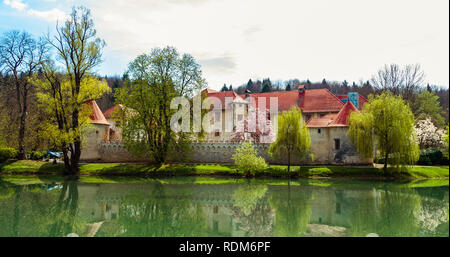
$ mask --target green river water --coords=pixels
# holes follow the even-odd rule
[[[78,180],[70,180],[59,177],[0,176],[0,237],[18,237],[37,236],[41,237],[86,236],[104,237],[117,236],[151,237],[156,236],[289,236],[359,236],[376,235],[384,237],[408,237],[449,236],[449,193],[448,180],[436,180],[413,182],[389,182],[330,179],[313,180],[309,179],[288,180],[274,179],[255,179],[251,180],[215,177],[178,177],[153,179],[147,178],[107,178],[85,177]]]

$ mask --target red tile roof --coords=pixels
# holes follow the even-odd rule
[[[333,119],[329,118],[331,117],[324,117],[326,116],[319,118],[313,118],[309,119],[307,123],[306,122],[307,127],[320,127],[318,128],[327,127],[331,123]]]
[[[217,92],[211,92],[206,94],[207,97],[215,97],[219,99],[222,104],[222,109],[227,109],[231,108],[231,105],[225,106],[225,98],[231,98],[234,100],[235,98],[239,98],[236,100],[243,100],[240,96],[233,91],[229,91],[219,92],[215,91]]]
[[[209,88],[202,90],[201,93],[208,93],[206,94],[213,93],[217,93],[218,91],[211,89],[207,89]]]
[[[350,113],[355,111],[359,113],[357,109],[351,102],[347,102],[341,109],[338,114],[328,114],[322,117],[318,118],[312,118],[306,123],[307,127],[344,127],[348,126],[348,118],[350,115]]]
[[[360,113],[356,107],[349,101],[342,107],[342,108],[334,119],[329,125],[330,126],[348,126],[348,119],[350,115],[350,113],[355,111],[358,113]]]
[[[118,104],[116,105],[115,105],[103,112],[103,114],[106,119],[110,119],[113,113],[113,111],[117,109],[118,108],[123,109],[123,105],[119,104]]]
[[[278,97],[278,107],[279,111],[289,110],[291,106],[296,105],[301,108],[303,113],[324,112],[338,112],[343,107],[344,103],[327,89],[314,89],[310,90],[306,90],[301,96],[296,90],[290,91],[280,91],[264,93],[260,93],[250,94],[250,96],[255,98],[256,105],[258,105],[258,97],[266,97],[266,108],[269,109],[270,107],[270,103],[269,101],[270,97]],[[245,98],[245,95],[239,95],[243,98]]]
[[[91,121],[91,123],[95,124],[108,125],[110,124],[108,123],[100,109],[94,100],[87,103],[89,105],[92,107],[92,113],[89,117]]]

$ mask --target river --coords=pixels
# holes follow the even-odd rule
[[[228,237],[251,236],[333,236],[342,237],[357,236],[408,237],[449,236],[449,193],[448,180],[416,181],[412,182],[364,181],[349,179],[298,179],[294,180],[272,179],[254,179],[250,180],[218,177],[179,177],[165,178],[83,177],[75,181],[60,177],[14,176],[0,176],[0,236],[6,237],[27,236],[47,237],[80,236],[92,237],[129,236],[137,237],[172,236],[223,236]]]

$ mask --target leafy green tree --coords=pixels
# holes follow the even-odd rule
[[[244,142],[240,147],[236,149],[236,153],[232,157],[238,170],[242,172],[247,176],[255,174],[255,172],[260,171],[268,167],[265,161],[262,157],[258,155],[256,148],[249,142]]]
[[[425,119],[429,117],[435,125],[441,128],[443,127],[445,122],[443,116],[442,117],[443,110],[439,102],[439,97],[433,92],[427,90],[423,90],[419,95],[417,95],[412,105],[413,112],[415,116],[416,120]]]
[[[80,118],[81,106],[87,98],[94,98],[83,94],[87,91],[97,94],[94,84],[99,85],[98,83],[92,84],[93,80],[88,78],[93,72],[93,68],[100,64],[102,55],[101,51],[105,44],[103,40],[97,37],[97,33],[94,27],[94,23],[89,9],[82,7],[74,7],[70,16],[65,22],[63,26],[57,26],[57,33],[52,40],[48,35],[47,41],[53,46],[59,60],[63,66],[64,72],[67,78],[63,86],[56,85],[53,77],[51,81],[47,80],[47,82],[52,89],[57,91],[64,90],[63,96],[69,99],[64,99],[60,96],[50,96],[61,104],[54,109],[62,110],[63,105],[67,107],[63,112],[62,116],[67,117],[71,117],[69,122],[66,123],[62,129],[61,133],[71,133],[71,139],[69,145],[62,148],[68,148],[71,157],[64,156],[66,167],[66,173],[76,174],[79,170],[78,164],[81,154],[81,147]],[[55,73],[54,69],[48,69],[52,77]],[[102,89],[97,93],[106,93]]]
[[[252,80],[250,78],[249,81],[247,83],[247,89],[249,89],[250,91],[250,89],[253,85],[254,84]]]
[[[264,79],[262,83],[262,91],[260,92],[264,93],[267,92],[271,92],[272,90],[272,84],[269,78],[265,79]]]
[[[42,78],[35,76],[32,81],[38,87],[37,97],[43,111],[48,114],[48,118],[40,123],[40,137],[49,139],[52,145],[63,153],[66,174],[75,174],[78,170],[78,165],[79,157],[73,158],[80,149],[83,137],[90,126],[89,116],[91,115],[92,111],[91,107],[85,103],[99,98],[110,90],[105,80],[101,81],[92,76],[84,75],[78,89],[75,89],[73,81],[69,75],[58,73],[55,67],[49,63],[42,68]]]
[[[233,91],[233,88],[231,84],[228,89],[228,91]]]
[[[290,84],[287,84],[285,90],[286,91],[291,91],[291,87]]]
[[[228,88],[225,83],[221,89],[221,92],[228,91]]]
[[[148,155],[151,161],[161,164],[166,161],[169,151],[180,147],[184,149],[189,140],[184,131],[176,134],[171,130],[171,118],[175,111],[170,108],[171,102],[176,96],[191,97],[195,91],[199,91],[207,85],[201,74],[200,65],[188,54],[180,55],[175,48],[171,47],[153,49],[149,54],[142,54],[130,63],[127,72],[129,79],[121,89],[116,91],[116,102],[125,105],[124,120],[120,122],[123,132],[123,138],[128,149],[137,156]]]
[[[402,165],[415,164],[419,157],[419,148],[416,142],[414,126],[414,117],[409,107],[401,97],[393,95],[384,91],[381,95],[374,97],[369,95],[369,103],[366,104],[361,114],[354,112],[350,114],[349,129],[347,133],[354,143],[358,151],[363,155],[367,157],[373,157],[374,143],[384,158],[384,170],[387,171],[387,164]]]
[[[276,139],[271,145],[268,152],[275,158],[282,158],[287,156],[288,172],[290,172],[291,159],[294,155],[300,160],[308,156],[311,142],[310,135],[302,116],[301,109],[294,105],[289,111],[285,111],[280,114],[278,118],[278,129]]]

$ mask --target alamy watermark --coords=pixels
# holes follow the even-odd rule
[[[239,134],[259,135],[258,139],[262,142],[268,141],[277,127],[278,101],[278,97],[259,97],[255,98],[250,96],[245,99],[229,97],[220,98],[212,96],[203,98],[199,95],[191,99],[180,97],[176,97],[171,101],[170,108],[176,111],[171,118],[170,124],[173,132],[193,132],[220,133]]]

